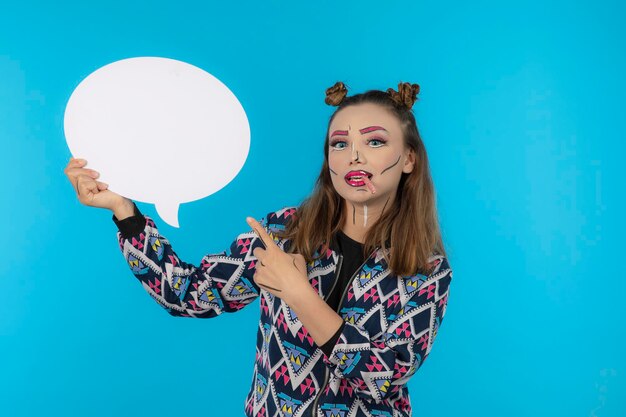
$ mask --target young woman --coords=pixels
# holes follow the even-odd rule
[[[149,216],[142,215],[133,202],[108,190],[107,185],[96,180],[98,172],[85,168],[85,160],[71,159],[65,170],[83,205],[110,208],[118,228],[118,242],[131,270],[149,294],[173,316],[209,318],[238,310],[260,297],[260,314],[252,387],[245,401],[245,415],[257,417],[284,416],[411,416],[411,407],[407,382],[429,354],[446,309],[452,273],[447,260],[438,225],[434,192],[427,156],[411,110],[420,86],[401,82],[397,90],[374,90],[348,97],[345,85],[340,81],[326,91],[326,103],[338,107],[330,119],[324,146],[324,162],[312,195],[297,207],[287,207],[268,214],[260,223],[251,218],[246,219],[253,230],[239,235],[225,252],[204,256],[199,265],[183,262]]]

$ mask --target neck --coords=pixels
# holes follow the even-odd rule
[[[370,201],[366,203],[360,203],[344,200],[344,207],[345,219],[341,230],[348,236],[354,240],[364,244],[365,237],[370,228],[381,216],[385,211],[389,210],[392,198],[392,196],[382,201]]]

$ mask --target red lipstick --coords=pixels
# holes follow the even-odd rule
[[[348,172],[344,178],[347,183],[351,186],[356,187],[360,187],[366,185],[364,178],[370,179],[372,176],[372,174],[366,171],[362,170],[352,171]]]

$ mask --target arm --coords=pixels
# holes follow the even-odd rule
[[[313,287],[307,281],[305,285],[301,285],[296,292],[297,295],[289,305],[291,307],[314,341],[327,356],[329,356],[336,342],[345,323],[342,317],[321,298]]]
[[[412,279],[425,278],[407,301],[399,306],[397,313],[389,317],[389,326],[384,334],[373,338],[364,327],[345,321],[341,334],[330,355],[324,358],[324,362],[337,377],[345,378],[358,396],[380,402],[390,397],[399,390],[399,385],[404,385],[419,368],[429,354],[445,313],[447,304],[452,272],[445,257],[441,257],[439,263],[433,272],[427,277],[420,275],[401,279]],[[393,296],[388,302],[392,302]]]
[[[114,214],[113,219],[120,230],[117,234],[119,246],[132,272],[149,294],[173,316],[204,318],[212,318],[224,312],[235,312],[252,302],[259,294],[259,288],[252,279],[255,268],[256,259],[253,254],[253,249],[262,245],[256,234],[251,231],[238,236],[227,251],[221,253],[204,255],[199,266],[180,260],[167,239],[160,234],[153,220],[147,216],[143,216],[135,206],[134,215],[118,220]],[[262,227],[266,227],[265,220]]]

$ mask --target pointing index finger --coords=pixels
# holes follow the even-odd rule
[[[253,228],[260,238],[265,247],[266,250],[276,246],[275,242],[270,235],[266,232],[264,227],[255,219],[251,217],[247,217],[246,220],[249,225]]]

